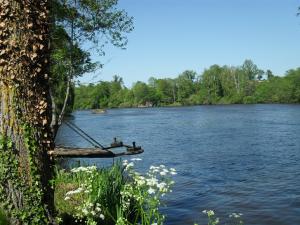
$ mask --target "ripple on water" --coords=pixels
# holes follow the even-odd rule
[[[127,142],[136,141],[145,149],[142,163],[137,167],[145,172],[150,165],[165,164],[169,167],[175,167],[179,173],[175,178],[176,183],[172,194],[165,198],[168,207],[162,208],[163,212],[167,214],[166,225],[173,225],[192,224],[196,222],[206,223],[206,217],[200,212],[205,209],[214,209],[223,221],[233,212],[240,212],[244,214],[246,224],[259,225],[265,224],[272,225],[300,225],[300,105],[229,105],[227,106],[206,106],[171,108],[133,109],[108,110],[106,114],[96,115],[85,111],[75,113],[73,122],[81,127],[99,141],[108,144],[116,136]],[[76,146],[86,146],[86,143],[65,127],[61,128],[57,139],[58,143],[62,142]],[[105,160],[100,159],[98,165],[103,165]]]

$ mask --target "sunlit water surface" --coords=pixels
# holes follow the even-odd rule
[[[146,171],[149,166],[163,164],[177,169],[178,173],[175,178],[176,183],[172,192],[164,200],[167,206],[161,209],[167,216],[166,224],[172,225],[200,223],[204,225],[208,218],[200,212],[205,209],[213,209],[222,221],[226,221],[230,213],[235,212],[243,213],[245,224],[292,225],[300,224],[300,105],[229,105],[227,106],[204,106],[169,108],[125,109],[108,110],[106,114],[93,114],[89,111],[81,111],[75,112],[72,121],[103,144],[109,145],[114,137],[118,137],[128,143],[135,141],[143,147],[145,152],[138,156],[144,159],[136,165],[139,171]],[[60,130],[56,142],[69,146],[85,147],[90,145],[67,127],[63,126]],[[112,164],[112,159],[90,159],[82,162],[105,166]]]

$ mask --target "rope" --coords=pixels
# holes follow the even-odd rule
[[[65,121],[65,124],[70,128],[84,139],[94,146],[96,148],[100,148],[104,150],[105,147],[98,142],[90,136],[80,128],[78,126],[71,122],[67,121]]]

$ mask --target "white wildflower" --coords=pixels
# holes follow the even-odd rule
[[[70,198],[71,197],[67,196],[63,199],[65,200],[69,200]]]
[[[146,185],[146,181],[143,179],[139,179],[138,181],[137,179],[137,184],[140,186],[144,185],[145,183]]]
[[[87,171],[86,167],[79,167],[71,169],[71,172],[77,173],[78,172],[82,172],[80,171],[84,172]]]
[[[202,211],[203,213],[208,215],[208,217],[215,215],[214,211],[212,210],[204,210]]]
[[[151,179],[146,179],[147,185],[152,186],[156,186],[158,182],[158,179],[154,178],[149,178]]]
[[[208,212],[207,210],[207,214],[209,217],[215,215],[214,211],[213,210],[209,210]]]
[[[151,174],[160,172],[160,168],[159,167],[151,166],[149,172]]]
[[[82,212],[84,215],[88,215],[89,213],[87,209],[85,207],[83,210],[82,208]]]
[[[125,166],[125,170],[129,170],[130,168],[134,167],[134,163],[133,162],[129,162],[131,163],[123,164]]]
[[[161,171],[160,174],[161,176],[165,176],[167,173],[163,171]]]
[[[101,213],[99,217],[103,220],[105,219],[104,215],[102,214]]]
[[[63,222],[62,218],[60,217],[56,217],[56,219],[59,224]]]
[[[70,191],[66,193],[67,197],[68,195],[72,195],[80,193],[83,191],[84,191],[84,189],[80,187],[78,189],[71,191]]]
[[[82,172],[87,172],[91,173],[93,171],[97,169],[97,168],[96,166],[82,167],[83,166],[71,169],[71,172],[75,173]]]
[[[154,194],[155,193],[155,189],[154,189],[150,187],[148,190],[149,195],[150,194]]]
[[[143,176],[139,176],[139,179],[144,180],[145,180],[145,177]]]
[[[162,190],[168,185],[164,182],[160,182],[162,183],[157,184],[157,187],[161,190]]]
[[[91,171],[97,170],[97,167],[95,166],[90,166],[86,168]]]
[[[150,166],[150,170],[153,170],[159,168],[155,166]]]

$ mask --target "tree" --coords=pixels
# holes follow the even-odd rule
[[[191,95],[195,92],[195,90],[194,81],[196,76],[196,72],[189,70],[187,70],[185,71],[177,77],[176,81],[177,85],[177,91],[178,99],[181,103]]]
[[[123,78],[117,75],[115,75],[114,74],[113,79],[110,83],[110,93],[109,102],[108,106],[111,108],[115,108],[119,106],[124,100],[124,92],[122,92],[122,91],[124,87]]]
[[[285,79],[289,81],[290,85],[291,83],[290,91],[292,91],[292,95],[291,100],[292,103],[300,103],[300,68],[296,68],[298,69],[294,69],[287,71],[287,73]]]
[[[103,48],[105,43],[110,43],[116,46],[123,48],[127,45],[127,38],[125,34],[131,32],[133,29],[133,18],[128,16],[124,10],[117,9],[116,6],[119,0],[53,0],[53,11],[54,20],[57,26],[62,26],[71,38],[76,42],[80,44],[84,43],[88,46],[96,47],[99,53],[100,54],[104,54]]]
[[[250,80],[255,80],[257,77],[258,75],[261,79],[261,77],[264,72],[262,70],[258,69],[257,65],[256,65],[252,62],[253,61],[248,59],[246,60],[245,60],[242,66],[242,69],[245,74],[248,78]]]
[[[90,53],[83,50],[80,47],[77,43],[72,44],[72,40],[62,26],[57,26],[56,27],[54,23],[51,33],[51,60],[50,58],[51,66],[51,81],[50,85],[51,89],[52,105],[52,132],[55,134],[61,119],[62,119],[64,112],[71,113],[73,105],[72,101],[74,98],[74,94],[73,92],[74,88],[71,82],[71,78],[80,76],[86,73],[94,71],[97,67],[98,64],[91,62]],[[60,118],[56,117],[61,114]]]
[[[133,18],[128,16],[124,10],[120,10],[116,8],[118,1],[114,0],[52,0],[52,14],[53,26],[52,30],[53,56],[54,61],[57,57],[60,64],[55,62],[52,68],[59,68],[58,73],[54,73],[58,70],[51,71],[56,75],[52,77],[56,85],[51,85],[54,87],[53,94],[52,108],[57,110],[53,114],[53,127],[57,127],[61,122],[63,118],[65,109],[69,101],[70,91],[74,85],[73,80],[74,78],[82,75],[86,72],[90,72],[98,68],[97,64],[91,62],[89,51],[95,49],[100,56],[104,55],[103,47],[108,43],[121,48],[125,48],[127,41],[126,34],[133,30]],[[65,95],[61,97],[61,85],[65,91]],[[58,120],[55,116],[59,114]],[[57,130],[53,128],[54,132]]]
[[[50,119],[49,71],[50,52],[49,47],[49,6],[47,0],[33,1],[2,0],[0,6],[0,131],[0,208],[5,208],[11,224],[52,224],[51,218],[53,207],[53,191],[49,183],[52,173],[50,158],[47,153],[49,149],[53,148],[53,140],[50,129]]]
[[[201,81],[202,87],[205,89],[206,93],[204,103],[213,104],[217,103],[221,96],[222,97],[223,97],[224,91],[222,87],[220,76],[222,69],[219,65],[212,65],[209,69],[205,70],[203,74],[202,73]]]
[[[118,92],[123,88],[124,82],[123,83],[123,78],[117,75],[115,75],[114,74],[113,79],[111,82],[111,93],[114,94]]]
[[[240,84],[241,82],[239,74],[237,71],[238,70],[234,67],[223,66],[220,74],[220,78],[221,86],[223,90],[223,96],[230,97],[231,97],[239,93],[240,89]]]
[[[134,96],[135,102],[137,105],[142,104],[146,104],[146,103],[149,99],[149,90],[148,85],[143,82],[140,81],[136,82],[132,88],[132,89]]]
[[[155,83],[154,88],[158,99],[157,99],[160,103],[167,104],[175,103],[176,99],[176,84],[175,80],[171,79],[155,79]]]

